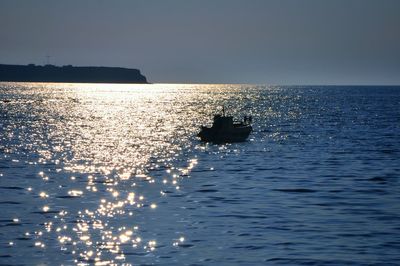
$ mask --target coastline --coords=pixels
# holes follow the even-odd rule
[[[61,66],[47,65],[41,66],[32,64],[26,65],[14,65],[0,64],[0,82],[35,82],[76,83],[126,83],[149,84],[146,77],[137,69],[133,69],[117,67],[89,66],[71,66],[73,65]]]

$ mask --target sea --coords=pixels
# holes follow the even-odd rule
[[[150,84],[144,85],[118,84],[16,83],[0,83],[0,265],[400,265],[400,87],[370,86],[286,86],[213,84]],[[246,142],[226,144],[202,143],[197,136],[201,125],[211,125],[214,114],[222,114],[223,108],[226,114],[240,120],[246,115],[252,115],[253,131]]]

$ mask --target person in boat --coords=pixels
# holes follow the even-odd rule
[[[243,124],[247,125],[252,123],[252,116],[246,116],[248,115],[244,116],[243,123]]]

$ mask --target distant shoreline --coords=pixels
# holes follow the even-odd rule
[[[147,78],[143,75],[142,75],[138,69],[133,69],[117,67],[77,66],[68,65],[64,66],[45,65],[43,66],[31,64],[27,65],[16,65],[0,64],[0,82],[54,82],[63,83],[61,82],[70,83],[125,83],[148,84]]]

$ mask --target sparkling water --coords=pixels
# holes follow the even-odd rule
[[[400,264],[400,87],[323,87],[236,85],[184,85],[164,84],[140,85],[25,83],[0,83],[0,264],[24,265],[331,265]],[[253,131],[247,142],[221,145],[201,143],[196,136],[201,125],[210,125],[214,114],[221,113],[223,105],[227,114],[239,120],[245,115],[253,116]]]

